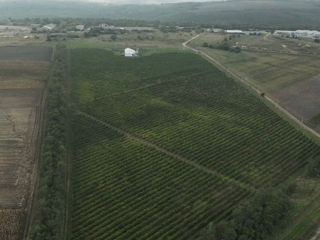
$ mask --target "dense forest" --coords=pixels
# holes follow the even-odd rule
[[[211,24],[219,26],[239,27],[244,26],[248,27],[281,28],[319,28],[320,20],[318,16],[320,11],[320,1],[276,0],[258,0],[254,1],[250,0],[232,0],[234,1],[216,2],[192,3],[184,3],[153,5],[102,5],[97,3],[71,2],[48,1],[7,1],[0,4],[0,14],[1,18],[15,18],[38,17],[42,18],[49,17],[70,17],[122,19],[145,20],[157,20],[167,22],[207,24]]]

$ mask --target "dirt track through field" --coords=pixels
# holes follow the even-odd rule
[[[315,240],[319,239],[320,235],[320,229],[319,227],[316,233],[310,240]]]
[[[186,48],[198,54],[222,71],[226,73],[236,80],[239,81],[247,86],[253,90],[258,94],[261,95],[262,93],[259,89],[250,82],[244,79],[240,76],[236,74],[222,64],[218,61],[204,52],[200,50],[198,50],[188,45],[189,43],[200,36],[202,34],[198,34],[182,44],[184,48]],[[312,134],[314,136],[320,139],[320,133],[316,132],[315,130],[311,128],[306,125],[296,117],[270,97],[265,94],[264,95],[264,99],[265,99],[280,111],[286,115],[287,117],[293,121],[303,129],[308,132]]]
[[[246,184],[224,175],[214,170],[210,169],[207,168],[179,155],[157,145],[144,139],[130,133],[107,122],[96,118],[95,117],[83,112],[79,111],[76,110],[76,114],[77,113],[92,120],[105,126],[129,138],[145,145],[165,154],[177,160],[189,165],[206,173],[211,174],[219,178],[224,181],[225,181],[242,188],[252,192],[256,191],[255,190],[254,188]]]

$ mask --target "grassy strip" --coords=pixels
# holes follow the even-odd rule
[[[47,100],[45,114],[45,129],[41,157],[39,165],[39,179],[35,201],[37,207],[34,211],[34,218],[31,226],[29,239],[35,240],[54,239],[64,239],[65,205],[65,196],[66,186],[65,182],[66,168],[66,160],[67,156],[66,151],[66,106],[64,84],[66,76],[66,52],[65,47],[61,45],[57,45],[55,53],[54,62],[52,73],[49,79]]]

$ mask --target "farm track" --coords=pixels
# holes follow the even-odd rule
[[[151,142],[139,137],[132,134],[105,121],[103,121],[92,116],[86,113],[76,110],[75,109],[76,113],[77,113],[85,117],[103,125],[117,132],[130,138],[131,139],[143,144],[154,149],[167,155],[174,158],[175,159],[191,166],[204,172],[215,176],[219,178],[224,181],[228,182],[232,184],[240,187],[249,191],[254,192],[255,190],[256,189],[246,184],[224,175],[214,170],[209,169],[190,160],[175,153],[169,151]]]
[[[218,61],[204,52],[202,51],[189,46],[188,44],[192,41],[199,37],[202,34],[198,34],[182,44],[184,48],[188,49],[198,54],[205,59],[217,67],[217,68],[226,73],[236,80],[239,81],[244,84],[248,87],[250,88],[259,95],[264,94],[264,98],[276,108],[297,124],[297,125],[317,138],[320,139],[320,133],[319,133],[308,126],[306,125],[296,117],[270,97],[268,96],[260,90],[254,85],[250,82],[243,78],[226,67]]]
[[[26,220],[22,239],[24,240],[28,239],[28,236],[30,228],[32,221],[32,219],[34,208],[35,189],[37,188],[38,176],[38,168],[40,159],[41,149],[43,122],[43,116],[45,105],[45,94],[43,91],[42,94],[40,98],[41,99],[39,104],[36,108],[36,120],[35,125],[34,123],[35,128],[32,134],[35,138],[35,142],[31,143],[35,146],[33,156],[35,164],[34,163],[33,174],[33,183],[31,184],[30,197],[26,210]]]

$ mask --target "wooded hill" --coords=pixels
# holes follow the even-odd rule
[[[184,3],[153,5],[104,5],[96,3],[48,1],[37,1],[6,1],[0,4],[0,14],[1,18],[51,17],[69,17],[122,19],[157,20],[167,22],[202,24],[207,24],[219,26],[238,27],[295,28],[319,28],[320,22],[318,15],[320,11],[320,2],[317,0],[313,1],[285,0],[234,0],[223,2]]]

